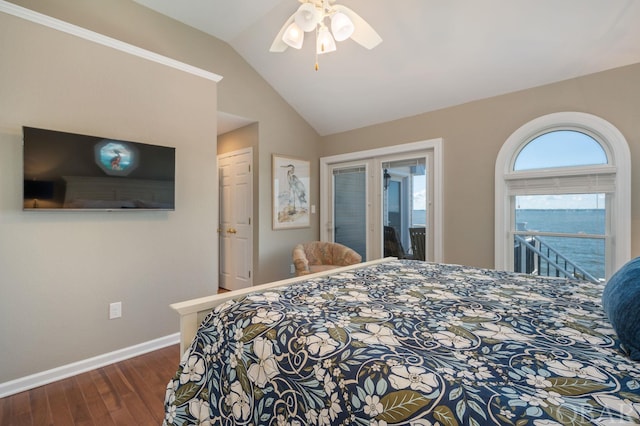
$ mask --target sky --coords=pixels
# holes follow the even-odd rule
[[[569,130],[563,130],[546,133],[532,140],[519,153],[514,166],[514,170],[529,170],[549,168],[606,164],[608,163],[606,154],[600,144],[593,138],[585,133]],[[566,195],[516,196],[516,208],[525,209],[587,209],[604,208],[604,194],[570,194]]]
[[[606,154],[599,143],[589,135],[577,131],[563,130],[546,133],[530,141],[519,153],[514,165],[514,170],[528,170],[548,168],[588,165],[607,164]]]
[[[605,206],[605,194],[570,194],[566,195],[516,196],[516,208],[519,209],[603,209]]]
[[[592,137],[584,133],[570,130],[548,132],[535,138],[520,151],[514,165],[514,170],[533,170],[537,169],[589,165],[608,164],[607,157],[601,145]],[[589,209],[604,208],[605,194],[571,194],[567,195],[517,196],[516,207],[522,209]],[[426,210],[426,193],[424,176],[414,176],[414,189],[413,206],[414,210]]]
[[[414,176],[413,181],[413,210],[426,210],[426,198],[425,179],[425,175],[419,176]]]

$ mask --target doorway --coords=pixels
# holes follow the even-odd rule
[[[442,139],[435,139],[390,147],[321,158],[321,239],[325,241],[335,241],[353,248],[367,261],[389,255],[412,258],[417,254],[416,245],[412,243],[411,229],[423,230],[417,241],[421,238],[424,243],[420,257],[432,261],[442,261]],[[405,255],[390,254],[385,248],[385,232],[393,228]]]
[[[219,287],[229,290],[235,290],[252,286],[253,276],[252,272],[253,264],[253,185],[252,148],[236,151],[218,156],[219,188],[219,224],[218,228],[219,238]]]

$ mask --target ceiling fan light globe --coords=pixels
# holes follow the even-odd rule
[[[295,15],[295,22],[303,31],[308,32],[314,30],[322,18],[323,12],[310,3],[303,3],[298,9]]]
[[[317,41],[316,50],[317,54],[322,54],[332,52],[336,50],[336,46],[335,41],[333,37],[326,26],[322,26],[318,31],[317,37]]]
[[[293,21],[287,28],[282,37],[282,40],[288,45],[296,49],[301,49],[303,43],[304,37],[304,33],[300,27]]]
[[[331,18],[331,30],[336,41],[342,41],[348,39],[353,33],[355,28],[353,22],[345,14],[340,12],[336,12]]]

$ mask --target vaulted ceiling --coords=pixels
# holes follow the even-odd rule
[[[288,49],[282,53],[270,53],[269,49],[280,28],[301,3],[295,0],[134,0],[139,3],[227,42],[321,135],[332,134],[514,91],[640,62],[640,0],[337,0],[363,17],[382,37],[383,43],[369,51],[350,39],[337,43],[337,52],[318,56],[319,70],[315,72],[315,37],[308,32],[302,50]]]

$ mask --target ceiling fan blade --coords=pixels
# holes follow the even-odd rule
[[[367,22],[356,13],[347,7],[340,5],[333,5],[332,8],[337,12],[344,13],[353,23],[355,28],[353,33],[350,38],[364,47],[368,49],[372,49],[382,42],[382,38],[378,34]]]
[[[286,30],[290,24],[294,21],[295,13],[289,17],[280,30],[273,42],[271,46],[269,51],[277,53],[283,52],[289,47],[283,40],[283,36]]]

